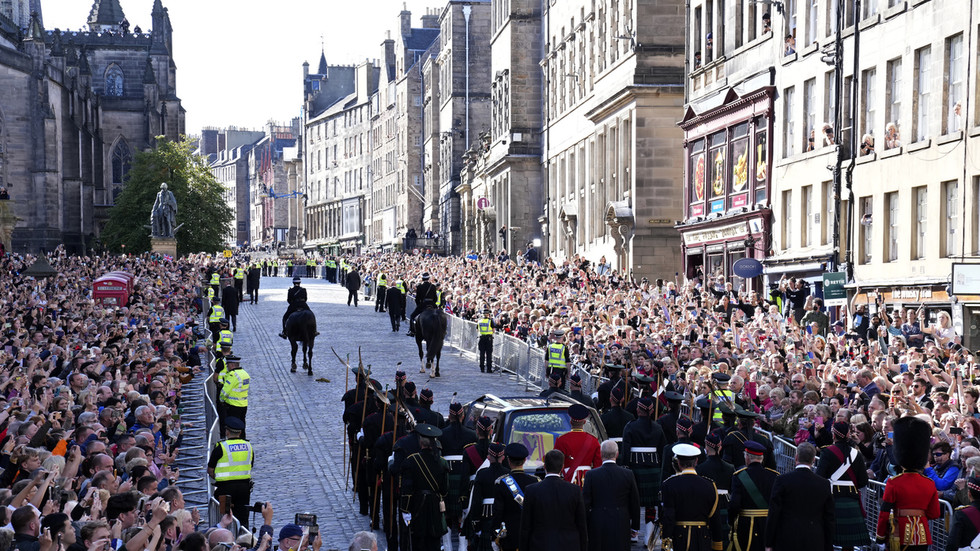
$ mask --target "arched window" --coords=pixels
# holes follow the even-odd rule
[[[130,169],[132,160],[132,152],[125,139],[120,138],[113,149],[111,158],[112,174],[112,180],[110,190],[110,204],[115,204],[118,196],[121,192],[126,178]]]
[[[111,64],[107,69],[105,73],[105,96],[119,97],[123,96],[123,73],[117,64]]]

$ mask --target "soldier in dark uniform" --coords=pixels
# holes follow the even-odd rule
[[[668,410],[657,418],[656,421],[662,428],[665,435],[676,435],[676,422],[680,415],[680,407],[683,400],[683,395],[677,392],[672,391],[668,391],[663,393],[668,405]],[[668,442],[672,444],[674,440],[668,437]]]
[[[286,339],[285,328],[286,322],[290,315],[298,310],[309,309],[307,304],[308,298],[307,290],[301,286],[301,278],[298,276],[293,276],[293,282],[294,286],[287,291],[287,301],[288,307],[282,319],[282,330],[279,335],[282,338]]]
[[[728,513],[729,493],[731,489],[732,479],[735,471],[735,467],[721,458],[722,441],[719,433],[712,433],[706,436],[704,450],[707,457],[696,468],[698,474],[712,480],[716,485],[719,497],[718,508],[719,518],[725,534],[729,534]]]
[[[372,461],[377,471],[383,475],[380,491],[382,515],[382,525],[387,541],[387,549],[394,551],[398,549],[399,533],[398,505],[399,501],[399,496],[397,484],[393,484],[394,478],[389,469],[389,462],[392,458],[394,443],[409,432],[406,421],[407,420],[404,410],[398,410],[397,425],[394,430],[382,434],[376,441],[372,453]]]
[[[705,438],[708,433],[708,420],[710,416],[710,402],[707,397],[701,397],[696,401],[695,405],[700,411],[700,421],[694,425],[692,432],[692,441],[697,445],[702,447],[705,443]]]
[[[821,451],[815,474],[830,480],[835,508],[836,531],[833,544],[846,550],[870,544],[865,516],[861,502],[860,490],[868,484],[867,468],[862,453],[848,439],[850,425],[845,422],[835,422],[832,427],[833,444],[827,446]]]
[[[491,543],[494,538],[494,531],[492,527],[492,521],[494,510],[495,485],[497,480],[509,472],[508,468],[503,463],[505,446],[500,443],[491,443],[488,449],[487,458],[489,465],[477,471],[468,500],[467,514],[462,524],[462,534],[467,540],[469,548],[475,551],[491,551]],[[466,550],[461,543],[460,550]]]
[[[465,414],[462,405],[458,402],[453,402],[449,409],[449,422],[440,438],[443,456],[450,468],[449,479],[449,487],[446,502],[447,522],[453,523],[462,517],[462,511],[468,499],[470,485],[463,451],[466,446],[475,443],[477,439],[476,433],[462,425]]]
[[[969,548],[980,532],[980,477],[970,477],[966,483],[971,501],[969,505],[960,507],[954,512],[952,525],[948,537],[947,551],[953,551],[963,548]]]
[[[540,479],[535,476],[524,472],[524,464],[529,454],[528,449],[521,443],[511,443],[506,446],[505,451],[506,460],[511,472],[497,479],[494,496],[494,513],[492,523],[492,529],[495,533],[499,532],[499,545],[502,550],[507,551],[517,550],[521,531],[521,519],[524,493],[530,485],[537,483]]]
[[[641,374],[636,374],[631,378],[636,384],[636,391],[633,395],[633,398],[628,401],[624,409],[632,415],[636,416],[638,400],[643,397],[649,397],[655,401],[655,405],[660,407],[654,394],[653,387],[657,380],[652,377]]]
[[[625,388],[625,382],[622,378],[625,366],[614,364],[605,364],[604,369],[609,379],[598,386],[597,391],[597,409],[601,414],[611,407],[610,396],[612,389],[618,386]]]
[[[762,434],[755,431],[755,422],[760,415],[748,410],[738,407],[735,411],[738,421],[738,429],[729,432],[723,440],[722,455],[723,460],[732,464],[737,470],[745,465],[742,460],[745,442],[754,441],[762,445],[765,450],[763,466],[774,470],[776,466],[773,445],[769,438]]]
[[[611,391],[610,396],[611,407],[606,412],[602,414],[601,419],[606,430],[608,438],[612,439],[621,445],[623,433],[623,431],[627,424],[636,418],[624,410],[622,404],[624,397],[624,392],[621,387],[617,387]]]
[[[555,394],[569,396],[568,392],[561,388],[562,384],[562,379],[563,373],[559,370],[555,370],[549,374],[548,379],[549,387],[541,391],[538,396],[542,398],[547,398]]]
[[[747,441],[744,446],[744,462],[746,467],[736,471],[732,479],[728,512],[732,523],[732,541],[734,551],[764,551],[766,522],[769,506],[769,496],[779,472],[762,466],[766,448],[757,441]]]
[[[415,291],[415,300],[416,306],[411,315],[409,321],[409,329],[408,336],[414,336],[414,323],[419,314],[427,307],[434,306],[438,298],[436,288],[430,281],[430,275],[427,271],[422,273],[422,282],[417,285]]]
[[[570,397],[591,408],[595,409],[595,401],[589,396],[582,391],[582,381],[581,377],[577,372],[569,378],[571,391],[569,393]]]
[[[433,391],[427,388],[422,390],[419,394],[418,407],[412,410],[417,422],[429,424],[441,429],[445,426],[446,422],[442,414],[431,409],[434,400]]]
[[[647,534],[641,541],[645,542],[655,520],[655,510],[659,494],[662,476],[662,456],[668,443],[661,427],[651,419],[650,414],[654,406],[654,401],[648,397],[640,398],[637,409],[638,417],[627,425],[623,432],[621,463],[633,472],[639,492],[640,504],[645,510],[644,530]]]
[[[416,432],[418,436],[419,451],[407,457],[402,465],[400,475],[401,503],[401,511],[410,534],[412,551],[440,551],[442,536],[447,533],[446,521],[444,515],[444,499],[448,490],[448,464],[440,457],[435,445],[435,439],[442,434],[438,428],[423,423],[416,426]]]
[[[487,455],[494,422],[488,417],[482,416],[476,420],[476,441],[472,444],[465,446],[463,450],[463,471],[469,482],[472,482],[476,472],[483,463]]]
[[[365,449],[365,460],[363,466],[366,470],[364,478],[367,484],[367,491],[369,495],[369,508],[371,513],[372,525],[375,529],[379,526],[379,498],[376,494],[377,484],[382,475],[371,455],[379,437],[393,428],[394,424],[393,410],[389,409],[390,401],[393,395],[385,396],[380,393],[375,393],[375,412],[366,417],[362,425],[361,437],[358,443],[359,448]]]
[[[672,468],[678,473],[665,480],[661,487],[660,507],[661,511],[660,521],[663,539],[670,539],[672,549],[688,551],[721,551],[723,536],[717,513],[717,492],[714,483],[696,473],[695,466],[701,453],[697,447],[686,443],[673,444],[674,455]]]
[[[374,388],[369,388],[364,399],[345,409],[343,420],[347,426],[348,437],[351,444],[350,467],[353,485],[359,499],[360,509],[360,514],[368,516],[370,507],[369,482],[366,464],[368,450],[364,447],[362,430],[365,420],[377,411]]]
[[[693,426],[693,423],[689,417],[685,416],[681,416],[677,421],[676,435],[677,439],[674,443],[667,446],[663,455],[663,476],[666,477],[675,474],[673,458],[674,454],[673,448],[680,444],[693,444],[690,437]]]

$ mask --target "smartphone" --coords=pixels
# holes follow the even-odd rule
[[[887,434],[887,438],[892,441],[894,433],[891,431],[890,430]]]
[[[317,517],[315,514],[307,513],[296,513],[294,519],[294,524],[301,526],[310,526],[317,525]]]
[[[909,365],[906,363],[900,363],[899,365],[901,374],[902,373],[906,373],[909,369]]]
[[[314,539],[318,536],[319,532],[319,529],[318,524],[312,524],[309,528],[309,532],[308,532],[310,540]]]
[[[959,435],[963,434],[963,428],[959,427],[951,427],[949,431],[950,434],[955,435]]]

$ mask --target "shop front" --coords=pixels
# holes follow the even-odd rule
[[[679,124],[685,133],[686,172],[684,189],[685,217],[675,228],[681,233],[686,274],[688,278],[725,276],[737,289],[748,283],[749,288],[762,291],[761,277],[754,277],[748,282],[732,275],[735,262],[743,258],[765,259],[771,246],[770,170],[772,159],[771,143],[774,87],[766,86],[750,92],[740,94],[734,87],[718,97],[717,105],[698,111],[695,106],[689,106],[684,118]]]
[[[938,316],[941,311],[950,314],[956,333],[962,337],[962,345],[970,349],[980,348],[980,295],[950,295],[947,282],[934,282],[913,285],[877,286],[848,285],[853,292],[852,304],[868,304],[870,314],[891,313],[897,311],[917,310],[921,307],[925,311],[927,324],[938,323]]]

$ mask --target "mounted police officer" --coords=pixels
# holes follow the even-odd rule
[[[286,322],[291,314],[300,310],[309,309],[307,304],[308,296],[307,290],[301,286],[301,276],[295,275],[292,280],[294,286],[287,291],[287,301],[288,307],[282,319],[282,330],[279,335],[283,339],[287,338],[285,331]]]
[[[215,480],[215,497],[226,496],[231,505],[231,512],[243,527],[248,527],[249,502],[252,483],[252,470],[254,462],[254,453],[251,444],[243,438],[244,423],[241,419],[230,417],[226,419],[225,440],[219,441],[210,454],[207,472]]]
[[[423,281],[417,285],[415,291],[415,300],[416,306],[410,317],[408,336],[415,336],[415,321],[419,314],[427,308],[435,306],[438,299],[436,287],[430,281],[430,274],[427,272],[423,272],[421,277]]]

